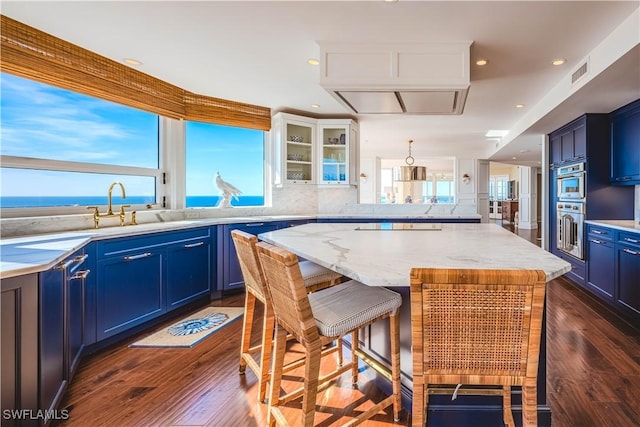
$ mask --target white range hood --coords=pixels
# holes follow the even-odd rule
[[[444,43],[353,43],[319,42],[321,53],[321,70],[320,85],[355,114],[462,114],[470,83],[470,47],[473,41],[460,41]]]

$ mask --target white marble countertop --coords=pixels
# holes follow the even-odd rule
[[[545,271],[547,282],[572,270],[569,263],[495,224],[474,224],[442,223],[440,230],[407,230],[390,231],[356,230],[357,224],[335,224],[319,223],[299,226],[260,234],[261,239],[289,250],[307,259],[371,286],[408,286],[411,267],[502,269],[539,269]]]
[[[0,239],[0,279],[38,272],[47,270],[89,242],[97,240],[120,237],[127,237],[157,232],[174,231],[205,226],[228,224],[265,222],[272,221],[290,221],[321,218],[406,218],[411,219],[428,217],[424,215],[364,215],[325,215],[321,216],[313,215],[281,215],[259,216],[212,218],[147,223],[123,227],[117,226],[94,229],[32,235]],[[440,215],[435,218],[477,218],[473,215]]]
[[[598,225],[613,228],[624,231],[640,233],[640,223],[633,220],[585,220],[585,223],[594,225]]]

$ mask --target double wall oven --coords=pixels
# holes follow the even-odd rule
[[[583,245],[584,229],[584,218],[586,210],[585,183],[585,163],[578,163],[561,167],[557,170],[556,184],[557,182],[557,201],[556,205],[557,215],[557,248],[562,251],[580,259],[584,259],[584,249]]]

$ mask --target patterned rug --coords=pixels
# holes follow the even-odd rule
[[[244,310],[242,307],[208,307],[187,317],[144,338],[131,344],[130,347],[192,347],[205,338],[214,332],[225,326],[242,315]]]

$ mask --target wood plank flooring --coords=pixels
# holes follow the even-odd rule
[[[237,320],[191,349],[148,349],[127,347],[135,338],[91,356],[83,361],[63,403],[70,411],[70,419],[60,425],[68,426],[265,426],[266,406],[258,402],[256,378],[249,370],[244,376],[238,374],[239,339],[242,321]],[[551,282],[548,289],[548,371],[547,394],[555,427],[588,426],[640,426],[640,333],[619,320],[582,291],[561,277]],[[374,400],[382,397],[376,386],[362,379],[357,390],[352,390],[347,378],[336,388],[324,393],[320,410],[335,412],[333,416],[325,416],[327,422],[343,423],[359,410],[355,408],[365,396]],[[364,425],[373,426],[393,426],[392,416],[382,414]],[[237,295],[216,302],[212,305],[241,306],[244,296]],[[399,425],[408,425],[410,420],[405,411]],[[345,411],[339,410],[346,402],[354,403]]]
[[[220,426],[244,427],[265,426],[267,406],[257,401],[257,377],[248,369],[246,375],[237,374],[242,320],[237,320],[190,349],[165,349],[131,348],[127,346],[143,334],[83,359],[61,407],[70,409],[70,418],[58,425],[69,426]],[[554,427],[624,427],[640,426],[640,332],[620,320],[595,300],[564,278],[551,281],[548,288],[547,325],[547,395]],[[357,389],[351,389],[349,374],[342,381],[322,394],[318,410],[325,413],[318,417],[324,425],[344,423],[361,410],[366,399],[377,401],[383,397],[377,387],[362,376]],[[381,413],[365,425],[372,426],[410,425],[410,416],[404,410],[400,423],[394,424],[392,415]],[[211,304],[222,306],[243,306],[243,294],[227,297]],[[258,342],[257,333],[252,340]]]

